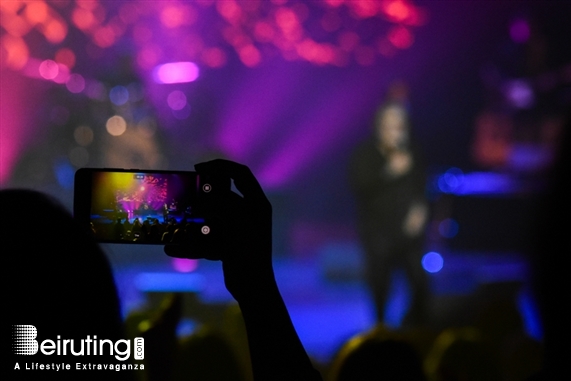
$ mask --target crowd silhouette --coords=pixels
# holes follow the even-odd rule
[[[15,218],[2,221],[2,233],[8,258],[8,283],[19,286],[5,290],[8,307],[8,319],[13,325],[36,324],[38,341],[56,337],[81,341],[89,334],[115,342],[125,339],[125,327],[120,313],[119,300],[111,268],[103,252],[86,227],[80,226],[60,203],[48,196],[33,190],[8,189],[0,191],[0,204],[3,211]],[[248,167],[221,159],[196,165],[197,172],[207,174],[223,174],[232,178],[243,197],[231,192],[220,201],[217,213],[222,213],[229,228],[222,251],[206,252],[206,258],[222,260],[225,286],[238,303],[244,321],[254,380],[321,380],[321,375],[314,368],[298,337],[275,280],[272,264],[271,241],[272,212],[270,203]],[[179,343],[176,338],[177,300],[142,333],[145,340],[144,378],[149,380],[190,379],[191,371],[174,371],[191,359],[176,362],[176,358],[198,351],[208,361],[194,362],[194,370],[213,362],[217,368],[229,370],[232,366],[224,362],[224,341],[211,336],[201,342]],[[76,357],[68,354],[54,360],[48,356],[33,359],[34,363],[70,362],[75,366],[56,375],[61,379],[91,379],[114,378],[124,380],[138,379],[137,373],[75,369]],[[27,359],[11,350],[4,370],[10,372],[12,379],[35,379],[42,376],[27,368]],[[27,225],[27,216],[38,213],[51,217],[52,223],[34,230],[32,240]],[[181,256],[195,255],[186,245],[168,246],[164,248],[168,255]],[[116,361],[108,356],[91,356],[88,364],[108,364]],[[211,379],[208,372],[200,372],[203,379]],[[231,371],[230,378],[239,379],[241,375]],[[57,233],[62,229],[69,233],[64,236]],[[245,210],[249,224],[243,223]]]
[[[9,324],[35,324],[38,331],[38,341],[56,338],[82,340],[88,334],[115,341],[143,337],[145,341],[145,359],[141,360],[127,359],[127,363],[144,365],[143,372],[84,370],[59,371],[57,379],[180,380],[329,380],[333,381],[404,380],[435,381],[469,380],[528,381],[563,379],[559,377],[566,369],[565,347],[569,338],[567,324],[559,309],[564,300],[564,278],[553,276],[561,274],[560,253],[569,244],[562,233],[569,227],[569,222],[560,223],[553,218],[555,211],[569,209],[568,186],[563,179],[568,170],[569,137],[567,133],[552,177],[552,184],[537,220],[537,246],[533,257],[538,263],[534,284],[541,307],[545,338],[542,342],[526,337],[520,323],[505,318],[517,315],[508,303],[490,304],[472,326],[450,327],[440,331],[387,328],[381,323],[372,330],[360,333],[346,342],[329,363],[320,363],[308,356],[296,332],[275,280],[272,263],[272,208],[262,189],[248,167],[230,161],[216,160],[196,165],[196,171],[230,176],[243,196],[230,191],[213,212],[224,214],[228,227],[224,243],[211,250],[198,253],[199,257],[222,261],[225,285],[237,303],[229,306],[224,324],[220,326],[205,326],[183,339],[175,332],[182,316],[182,294],[169,295],[160,309],[151,311],[135,311],[125,318],[121,316],[118,296],[111,268],[103,252],[87,228],[79,225],[58,201],[37,191],[21,189],[0,190],[0,207],[11,219],[1,219],[9,288],[3,288]],[[14,369],[17,362],[22,367],[33,360],[10,352],[2,368],[10,373],[9,379],[36,379],[45,375],[37,370]],[[192,258],[198,256],[184,244],[164,246],[167,255]],[[47,356],[35,356],[33,363],[75,363],[79,360],[69,354],[55,358]],[[30,230],[28,217],[31,211],[50,217],[51,223]],[[108,356],[91,356],[87,362],[93,365],[118,362]],[[60,235],[61,228],[69,233],[64,236]]]

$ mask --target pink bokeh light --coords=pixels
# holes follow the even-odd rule
[[[172,63],[168,63],[157,66],[153,71],[153,78],[155,82],[163,84],[184,83],[195,81],[199,76],[199,68],[194,62],[173,62]]]
[[[45,60],[40,64],[39,68],[39,72],[40,74],[44,79],[51,80],[55,79],[58,76],[59,72],[59,67],[57,63],[52,60]]]
[[[192,272],[196,270],[198,267],[199,261],[194,259],[176,258],[172,258],[172,262],[171,262],[174,269],[179,272],[186,273]]]

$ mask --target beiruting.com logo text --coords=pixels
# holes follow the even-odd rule
[[[34,325],[12,325],[12,345],[13,353],[17,355],[29,356],[38,354],[39,351],[42,355],[50,356],[53,355],[57,356],[61,355],[86,356],[110,355],[115,357],[118,361],[124,361],[130,358],[132,352],[134,360],[144,360],[144,338],[138,337],[133,339],[133,346],[131,346],[131,340],[121,339],[114,342],[107,339],[98,339],[96,335],[91,336],[87,335],[85,339],[67,339],[63,338],[59,335],[53,340],[47,339],[40,342],[36,340],[38,332]],[[79,362],[75,364],[75,369],[113,369],[120,370],[120,364],[83,364]],[[56,370],[71,369],[71,364],[51,364],[33,364],[30,366],[27,362],[24,369],[54,369]],[[122,364],[122,369],[144,369],[144,364]],[[20,370],[20,366],[17,362],[14,369]]]

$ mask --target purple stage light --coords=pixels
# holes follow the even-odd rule
[[[321,98],[318,104],[313,105],[312,114],[296,127],[292,132],[289,139],[284,140],[283,149],[268,166],[269,173],[279,174],[282,167],[285,176],[283,180],[289,180],[287,168],[291,170],[291,180],[306,168],[305,164],[310,162],[318,164],[331,158],[331,154],[338,148],[346,144],[350,129],[362,111],[359,107],[354,107],[354,102],[359,102],[370,95],[365,88],[353,82],[342,87],[339,91],[331,93]]]
[[[187,100],[186,96],[183,92],[179,90],[176,90],[172,92],[167,96],[167,102],[169,106],[172,110],[182,110],[187,104]]]
[[[368,107],[367,102],[374,104],[378,81],[370,81],[364,87],[360,77],[350,77],[334,91],[330,91],[324,96],[319,89],[309,89],[301,107],[295,110],[291,110],[283,106],[291,102],[291,97],[295,96],[300,78],[304,76],[303,66],[284,65],[277,68],[242,77],[247,86],[236,86],[240,91],[238,96],[229,96],[232,102],[223,118],[222,128],[217,133],[217,141],[220,149],[232,159],[249,165],[256,174],[262,185],[268,189],[277,189],[300,179],[302,175],[311,169],[308,163],[315,167],[328,160],[336,150],[346,144],[347,140],[356,130],[352,128]],[[306,115],[301,121],[297,115]],[[274,75],[277,71],[282,75]]]
[[[60,84],[64,84],[69,80],[70,76],[70,72],[67,66],[66,66],[62,64],[58,63],[58,72],[55,78],[53,78],[53,82]]]
[[[527,21],[523,19],[517,19],[512,22],[509,29],[510,35],[513,41],[517,43],[524,43],[528,41],[530,37],[531,32],[530,27]]]
[[[178,272],[186,273],[195,271],[198,267],[198,260],[193,259],[179,258],[173,258],[172,261],[172,265],[174,269]]]
[[[229,101],[221,121],[222,128],[216,134],[217,142],[221,149],[235,160],[247,163],[251,162],[250,157],[259,153],[260,146],[268,137],[273,135],[275,139],[287,132],[276,128],[282,118],[283,106],[291,97],[295,96],[298,85],[296,79],[300,74],[299,68],[289,65],[279,64],[271,70],[259,69],[255,73],[249,72],[240,77],[240,82],[230,89],[228,96]]]
[[[85,80],[83,76],[79,74],[71,74],[66,83],[66,86],[69,91],[73,93],[81,93],[85,88]]]
[[[533,89],[531,85],[528,81],[524,80],[513,80],[504,84],[504,92],[506,97],[510,103],[514,106],[518,108],[530,108],[534,105],[535,101],[535,95]]]
[[[184,83],[195,81],[199,75],[199,68],[194,62],[174,62],[160,65],[153,69],[153,78],[155,82],[163,84]]]

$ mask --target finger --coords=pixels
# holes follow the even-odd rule
[[[221,159],[216,159],[211,161],[196,164],[195,168],[197,172],[207,174],[216,174],[230,177],[234,182],[236,188],[244,197],[247,201],[260,200],[268,201],[263,190],[259,183],[251,171],[249,167],[232,161]]]
[[[168,244],[164,246],[164,251],[168,256],[177,258],[198,259],[202,259],[201,253],[197,252],[191,247],[186,245],[178,244]]]
[[[164,246],[164,250],[165,254],[171,257],[177,258],[190,259],[205,259],[213,261],[219,260],[223,257],[224,253],[223,251],[204,247],[204,245],[178,244],[168,244]]]

